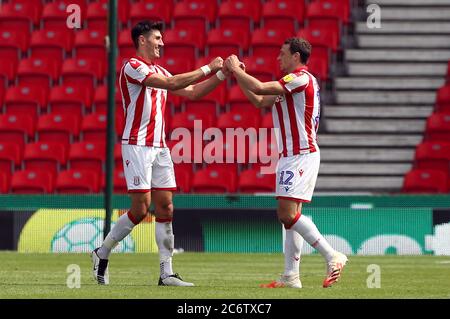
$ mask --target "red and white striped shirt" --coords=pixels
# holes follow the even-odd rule
[[[295,70],[278,81],[283,85],[286,94],[278,96],[275,103],[272,108],[273,121],[276,134],[279,151],[283,157],[315,152],[319,149],[316,138],[316,134],[319,126],[320,110],[319,86],[317,81],[314,76],[310,74],[305,66]]]
[[[138,57],[134,57],[124,64],[120,72],[119,83],[122,96],[123,106],[125,117],[125,125],[122,137],[122,144],[126,144],[159,147],[166,147],[165,138],[165,129],[164,116],[167,97],[167,90],[157,88],[147,87],[142,83],[146,78],[156,73],[168,77],[172,76],[169,72],[157,64],[149,63]]]

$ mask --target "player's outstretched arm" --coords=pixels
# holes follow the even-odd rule
[[[155,73],[145,79],[142,83],[147,86],[164,89],[172,91],[183,89],[201,79],[211,73],[222,69],[223,65],[223,59],[220,57],[216,57],[207,65],[203,66],[203,67],[193,71],[176,75],[171,77],[166,77]]]
[[[226,66],[233,74],[242,88],[250,91],[257,95],[277,95],[284,94],[285,92],[284,88],[279,82],[275,81],[266,82],[262,82],[246,73],[246,72],[239,67],[240,61],[235,55],[231,55],[225,62]]]

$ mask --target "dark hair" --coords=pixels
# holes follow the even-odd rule
[[[153,22],[149,20],[139,21],[131,30],[131,35],[134,45],[137,50],[138,46],[138,39],[140,35],[144,35],[151,31],[152,30],[157,30],[162,31],[163,27],[163,22]]]
[[[299,38],[293,37],[288,39],[283,43],[285,44],[289,44],[289,48],[292,55],[293,54],[297,52],[300,54],[300,59],[303,64],[306,64],[311,54],[312,47],[310,43],[306,40],[302,38]]]

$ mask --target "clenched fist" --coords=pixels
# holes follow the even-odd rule
[[[217,57],[211,61],[208,65],[210,67],[211,71],[211,72],[215,72],[221,69],[222,69],[224,61],[223,60],[221,57]]]

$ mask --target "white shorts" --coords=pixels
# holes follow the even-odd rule
[[[172,191],[177,189],[172,159],[168,148],[161,148],[153,147],[122,144],[122,154],[124,173],[127,184],[128,192],[147,192],[151,190],[168,190]]]
[[[320,164],[320,151],[316,151],[316,152],[280,158],[277,165],[276,180],[276,199],[286,199],[298,202],[309,202],[311,201],[317,178]]]

